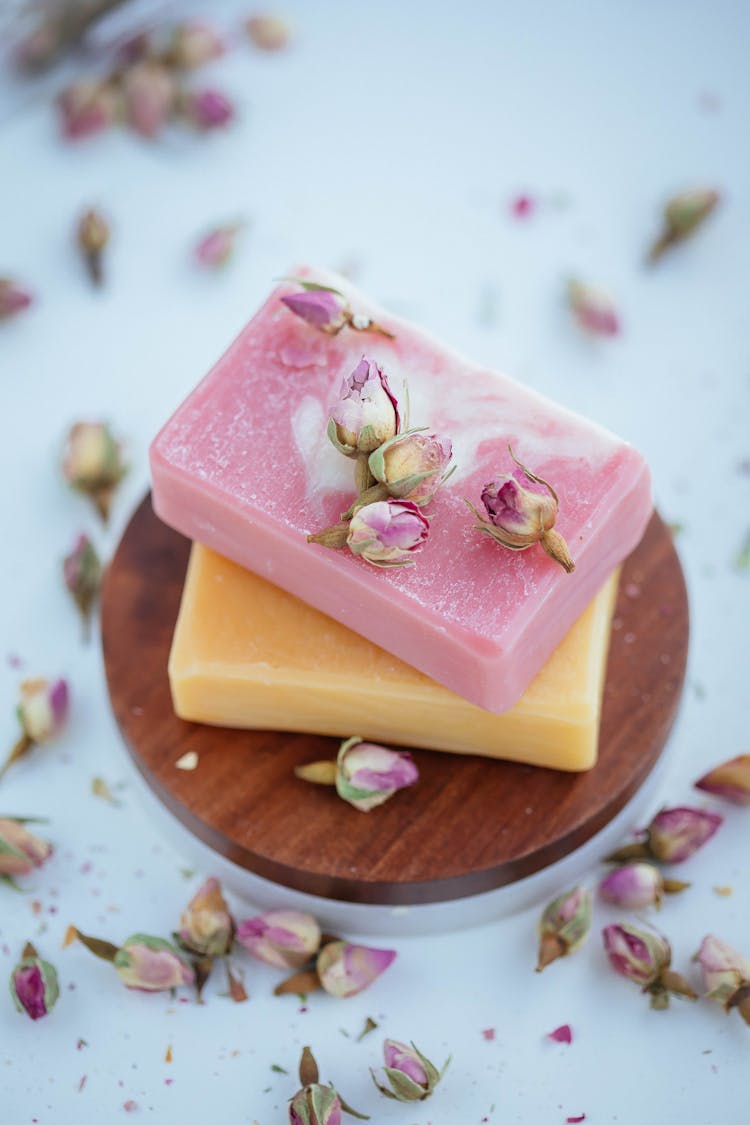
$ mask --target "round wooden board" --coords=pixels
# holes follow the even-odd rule
[[[103,649],[110,695],[116,717],[137,766],[155,795],[188,829],[217,852],[259,876],[298,891],[343,901],[396,905],[447,901],[487,891],[523,878],[570,853],[608,823],[638,789],[658,759],[674,719],[684,679],[688,640],[688,609],[684,579],[669,530],[656,513],[640,545],[624,565],[614,620],[604,695],[598,764],[586,774],[573,774],[516,764],[429,751],[416,751],[421,781],[367,815],[338,800],[334,791],[295,779],[296,764],[335,755],[339,740],[313,735],[232,730],[185,722],[173,715],[167,673],[167,661],[191,544],[158,520],[147,497],[133,516],[106,575],[102,599]],[[188,751],[196,751],[200,761],[194,772],[176,769],[175,760]]]

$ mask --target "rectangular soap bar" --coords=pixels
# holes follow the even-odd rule
[[[151,445],[154,510],[166,523],[282,587],[480,707],[499,713],[513,706],[613,570],[639,542],[652,508],[648,469],[640,453],[610,433],[503,376],[472,365],[418,329],[382,311],[341,278],[325,272],[300,269],[296,272],[342,290],[355,313],[371,317],[395,334],[393,339],[348,328],[331,337],[294,315],[278,298],[298,288],[289,282],[278,287],[207,376],[177,410]],[[354,496],[353,463],[334,448],[325,434],[330,407],[363,353],[383,366],[395,395],[407,376],[413,426],[426,426],[451,438],[458,468],[429,506],[431,534],[410,567],[377,569],[345,550],[331,550],[306,542],[307,534],[337,522]],[[569,575],[537,545],[520,553],[507,550],[476,531],[464,497],[478,506],[483,485],[499,471],[510,470],[509,443],[519,460],[554,486],[561,502],[556,527],[568,542],[577,568]]]
[[[354,734],[380,742],[484,755],[571,771],[588,770],[596,761],[601,698],[617,580],[613,574],[512,709],[498,715],[476,707],[318,611],[204,547],[194,543],[169,662],[169,675],[175,711],[181,718],[232,727],[297,731],[348,737]]]

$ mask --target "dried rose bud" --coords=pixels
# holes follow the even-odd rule
[[[392,950],[385,950],[358,945],[341,940],[328,942],[320,951],[317,960],[317,972],[322,986],[329,994],[339,997],[350,997],[356,995],[371,985],[390,965],[396,957],[396,952]]]
[[[22,730],[21,736],[0,768],[0,779],[10,766],[24,756],[34,745],[47,743],[55,739],[65,724],[69,708],[69,691],[67,683],[64,679],[49,681],[43,678],[24,681],[21,685],[17,714]]]
[[[679,974],[671,971],[671,947],[666,938],[660,935],[640,930],[628,924],[606,926],[602,932],[605,950],[611,966],[616,972],[642,986],[642,991],[650,993],[652,1007],[662,1009],[668,1006],[670,992],[695,1000],[696,995]]]
[[[487,534],[506,548],[517,551],[524,550],[539,542],[545,551],[569,573],[573,571],[575,566],[564,538],[554,529],[559,507],[558,497],[551,485],[521,464],[510,449],[510,453],[517,467],[512,473],[500,475],[484,486],[481,496],[488,518],[482,518],[472,504],[465,501],[478,520],[475,529]]]
[[[414,502],[389,499],[366,505],[356,511],[350,522],[346,543],[352,553],[375,566],[383,568],[413,564],[412,553],[424,544],[429,534],[429,522]]]
[[[245,26],[252,43],[259,49],[272,52],[284,49],[288,44],[290,37],[290,30],[288,24],[280,18],[270,15],[260,15],[246,20]]]
[[[338,291],[324,287],[317,287],[313,289],[306,289],[302,292],[284,295],[279,299],[293,313],[312,326],[331,335],[336,335],[348,321],[349,308],[347,302]]]
[[[750,805],[750,754],[743,754],[721,764],[710,771],[694,783],[695,787],[738,805]]]
[[[205,131],[224,127],[232,121],[235,115],[235,109],[229,98],[220,91],[214,88],[204,88],[204,89],[186,94],[182,102],[182,111],[187,120],[197,128]]]
[[[225,265],[231,257],[234,251],[238,235],[242,229],[242,223],[235,223],[214,228],[202,236],[194,248],[194,257],[199,266],[211,269],[216,269]]]
[[[73,598],[83,621],[85,641],[89,638],[90,621],[92,612],[100,591],[102,572],[101,562],[95,548],[87,535],[81,533],[77,538],[71,551],[63,560],[63,574],[66,587]]]
[[[732,947],[713,935],[708,935],[703,940],[695,957],[701,968],[707,997],[721,1003],[727,1012],[736,1006],[746,1023],[750,1024],[750,961]]]
[[[451,473],[452,444],[449,438],[440,435],[413,432],[395,436],[384,443],[370,454],[369,467],[371,475],[383,485],[391,496],[423,505],[432,500],[439,487]]]
[[[56,102],[60,117],[60,122],[63,134],[68,140],[74,140],[100,132],[110,127],[121,117],[124,111],[120,92],[111,84],[84,79],[72,83],[59,94]]]
[[[165,66],[153,59],[148,59],[137,62],[126,70],[122,84],[125,102],[125,116],[128,124],[135,132],[144,137],[150,139],[158,135],[174,114],[177,100],[177,88],[173,77]]]
[[[110,234],[110,228],[104,217],[97,210],[90,209],[82,216],[77,228],[77,244],[83,256],[86,267],[92,282],[97,286],[101,284],[103,279],[102,260],[103,252],[109,240]]]
[[[341,1125],[343,1104],[333,1087],[320,1084],[318,1066],[309,1047],[303,1047],[299,1065],[299,1078],[302,1088],[295,1094],[290,1103],[289,1112],[289,1125]]]
[[[603,899],[615,905],[632,909],[639,909],[654,905],[658,908],[661,904],[664,893],[678,893],[687,888],[689,884],[675,880],[664,879],[659,869],[649,863],[633,862],[615,869],[601,880],[598,890]]]
[[[714,189],[694,189],[682,193],[669,200],[664,209],[664,228],[660,236],[653,244],[649,253],[649,260],[654,263],[667,250],[692,236],[715,209],[720,200],[720,194]]]
[[[10,278],[0,277],[0,321],[11,319],[32,305],[32,294],[21,284]]]
[[[409,1046],[394,1040],[386,1039],[383,1045],[384,1059],[384,1072],[389,1084],[389,1088],[379,1082],[371,1069],[371,1075],[376,1086],[386,1097],[403,1102],[411,1102],[422,1101],[431,1095],[448,1065],[448,1059],[440,1072],[413,1044]]]
[[[34,946],[28,943],[23,952],[22,959],[13,969],[10,979],[10,991],[18,1012],[25,1012],[33,1020],[37,1020],[49,1014],[58,999],[59,991],[57,972],[51,964],[39,957]]]
[[[0,818],[0,877],[12,878],[16,876],[26,875],[43,864],[52,853],[52,845],[30,833],[25,827],[22,821],[12,818]]]
[[[591,897],[589,891],[578,886],[562,894],[549,903],[543,912],[538,925],[539,943],[538,963],[535,971],[540,972],[550,963],[573,952],[582,945],[588,935],[591,923]]]
[[[122,448],[105,422],[79,422],[72,426],[67,438],[62,467],[64,477],[73,488],[86,495],[90,496],[103,520],[107,520],[114,492],[127,470],[122,458]]]
[[[221,890],[219,880],[214,877],[209,877],[192,898],[181,917],[179,936],[182,945],[189,950],[206,957],[221,957],[228,953],[232,944],[234,933],[234,923]]]
[[[675,863],[686,860],[702,847],[715,833],[723,822],[723,818],[718,814],[688,807],[678,807],[662,810],[654,817],[645,832],[642,840],[631,845],[627,845],[608,856],[606,861],[621,862],[639,858],[653,858],[660,862]]]
[[[312,915],[297,910],[275,909],[238,923],[236,939],[251,955],[264,962],[282,968],[301,968],[318,952],[321,936],[320,927]]]
[[[171,63],[181,69],[194,69],[225,54],[225,45],[219,34],[208,24],[198,21],[187,21],[176,26],[173,32],[172,42],[168,50],[168,58]]]
[[[399,432],[400,422],[398,402],[390,389],[386,375],[379,365],[363,356],[358,365],[342,383],[338,399],[331,408],[327,432],[330,440],[338,450],[348,456],[364,453],[368,455]]]
[[[343,742],[337,755],[336,787],[338,795],[361,811],[368,811],[389,799],[397,790],[415,784],[418,780],[419,774],[411,755],[404,751],[395,751],[376,744],[365,742],[355,737]]]
[[[128,988],[148,992],[162,991],[193,983],[195,972],[173,944],[164,939],[143,934],[134,934],[125,941],[114,956],[113,964],[122,982]]]
[[[614,336],[620,332],[620,323],[616,308],[608,295],[601,290],[573,279],[568,282],[567,293],[569,307],[579,327],[588,334],[600,336]]]

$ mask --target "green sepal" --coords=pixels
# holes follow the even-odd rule
[[[333,287],[310,281],[305,280],[295,277],[287,277],[285,276],[277,280],[285,281],[300,285],[305,291],[320,291],[329,292],[344,298],[343,292]]]
[[[116,965],[118,964],[117,957],[122,952],[120,948],[112,943],[104,940],[88,936],[76,928],[76,937],[88,950],[101,959]],[[125,963],[129,964],[129,960]]]

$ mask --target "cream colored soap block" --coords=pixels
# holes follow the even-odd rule
[[[169,674],[175,711],[184,719],[230,727],[297,731],[347,737],[354,735],[379,742],[503,758],[570,771],[586,770],[596,762],[600,710],[617,577],[612,575],[515,706],[500,715],[480,709],[322,613],[199,544],[193,546],[169,662]]]

